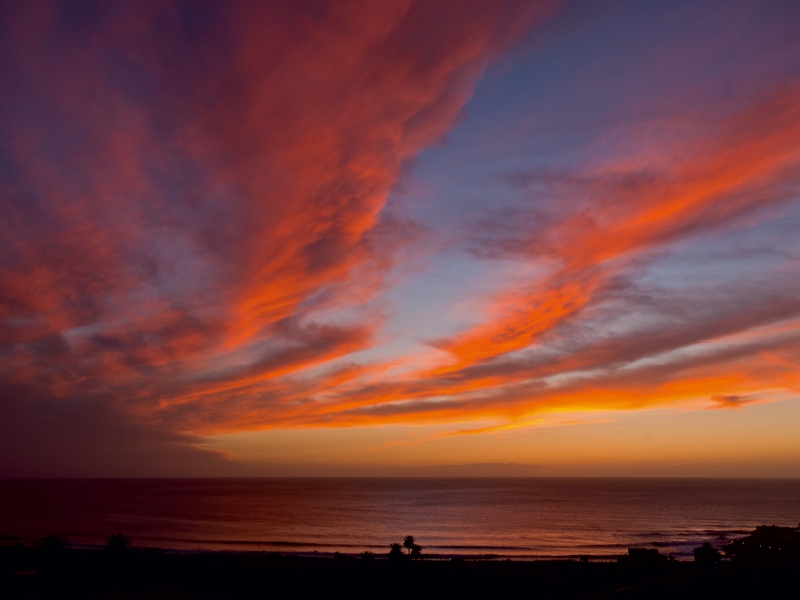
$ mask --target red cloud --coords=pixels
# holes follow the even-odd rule
[[[56,3],[5,6],[0,86],[17,91],[4,106],[0,145],[2,165],[0,241],[0,393],[7,404],[43,401],[107,406],[154,427],[200,435],[262,428],[512,419],[559,410],[629,409],[701,400],[735,407],[765,391],[798,391],[798,305],[792,281],[766,290],[754,285],[719,291],[713,315],[703,313],[704,301],[685,294],[676,310],[674,299],[646,297],[652,319],[629,331],[599,333],[599,322],[623,316],[636,290],[625,277],[654,250],[703,232],[757,217],[762,207],[782,203],[800,160],[800,94],[796,86],[783,87],[710,131],[706,124],[654,168],[620,161],[572,175],[568,200],[536,223],[525,213],[483,238],[482,255],[549,260],[546,277],[497,294],[485,322],[434,344],[441,352],[436,363],[398,376],[395,363],[327,364],[372,346],[386,316],[370,305],[411,231],[383,211],[387,196],[401,174],[403,164],[452,127],[487,64],[510,46],[549,6],[512,2],[335,2],[308,13],[293,3],[230,3],[188,13],[169,3],[108,6],[83,14]],[[753,331],[753,340],[730,339]]]
[[[797,87],[792,86],[761,100],[755,106],[724,124],[712,144],[705,140],[705,150],[682,157],[665,175],[641,178],[638,185],[615,185],[619,175],[581,177],[591,187],[578,189],[595,202],[520,243],[519,233],[512,229],[516,256],[545,256],[558,265],[543,280],[498,296],[494,311],[496,317],[460,335],[435,344],[452,357],[433,368],[366,385],[346,385],[340,392],[337,403],[306,406],[291,418],[301,424],[353,424],[426,421],[461,422],[468,419],[515,419],[524,415],[559,410],[631,409],[715,398],[749,398],[760,390],[795,394],[800,387],[796,374],[796,321],[776,330],[759,328],[800,316],[800,309],[789,281],[765,289],[740,283],[733,298],[725,290],[711,315],[704,306],[714,302],[707,290],[703,298],[638,299],[674,317],[661,326],[656,318],[636,330],[612,337],[595,335],[588,323],[607,312],[610,319],[619,317],[605,307],[625,291],[616,280],[652,250],[698,232],[710,231],[746,219],[754,220],[767,205],[775,206],[793,197],[780,191],[790,184],[800,157],[800,116]],[[710,348],[698,355],[667,357],[670,352],[703,344]],[[731,338],[752,330],[752,342]],[[768,361],[763,352],[775,348],[773,359]]]
[[[91,11],[58,2],[4,6],[0,84],[7,92],[0,140],[7,176],[1,185],[0,346],[0,384],[9,400],[100,398],[146,419],[171,418],[194,429],[233,428],[245,418],[255,425],[289,419],[304,395],[347,380],[340,371],[303,385],[280,379],[370,346],[382,316],[364,311],[358,317],[326,323],[322,313],[362,305],[373,297],[404,238],[380,212],[406,161],[446,132],[460,113],[483,69],[548,9],[546,2],[335,2],[307,11],[292,2],[263,4],[240,2],[190,9],[169,3],[102,5]]]

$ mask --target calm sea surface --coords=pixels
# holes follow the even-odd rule
[[[0,481],[0,535],[2,543],[31,542],[47,534],[65,534],[74,545],[101,543],[109,533],[120,531],[131,536],[135,545],[180,549],[310,552],[387,552],[388,545],[412,533],[426,554],[491,554],[522,557],[572,556],[583,555],[610,556],[623,553],[630,547],[656,547],[678,557],[690,556],[692,549],[706,540],[721,545],[723,537],[737,537],[760,524],[797,525],[800,520],[800,480],[650,479],[247,479],[50,480]]]

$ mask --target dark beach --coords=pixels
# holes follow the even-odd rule
[[[452,559],[391,560],[384,557],[326,556],[314,557],[268,553],[171,553],[153,549],[134,549],[118,554],[102,549],[64,549],[50,555],[36,548],[16,546],[0,549],[1,594],[8,598],[248,598],[252,597],[453,598],[525,597],[534,598],[776,598],[797,590],[800,583],[800,563],[795,561],[731,562],[704,566],[691,561],[656,561],[650,564],[629,564],[625,562],[531,561]]]

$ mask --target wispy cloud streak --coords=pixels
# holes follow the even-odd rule
[[[1,23],[0,196],[4,218],[0,224],[0,383],[5,403],[59,400],[68,403],[99,399],[151,423],[166,423],[176,431],[206,431],[285,422],[318,391],[345,382],[367,367],[333,367],[320,376],[301,373],[370,347],[386,316],[371,302],[382,289],[399,250],[416,236],[414,224],[382,210],[407,161],[443,135],[456,121],[484,68],[550,9],[551,3],[429,3],[400,0],[396,2],[333,2],[304,7],[292,2],[204,4],[36,2],[3,6]]]
[[[597,116],[599,133],[563,164],[538,156],[500,164],[486,189],[516,198],[504,204],[488,193],[481,206],[443,232],[404,213],[398,184],[413,178],[408,165],[455,127],[486,68],[561,5],[555,2],[394,2],[85,3],[31,1],[0,8],[0,391],[0,413],[38,432],[57,427],[30,425],[39,415],[79,431],[118,430],[139,453],[144,443],[195,448],[206,435],[253,430],[432,423],[452,425],[451,436],[492,435],[532,426],[575,421],[553,413],[666,407],[738,409],[800,394],[800,247],[790,241],[800,198],[800,78],[780,72],[742,98],[687,109],[663,102],[643,121]],[[435,238],[434,252],[491,270],[500,263],[523,265],[525,275],[487,290],[477,282],[465,293],[478,311],[443,335],[404,330],[402,344],[389,333],[398,309],[388,299],[405,250],[423,235]],[[675,102],[695,103],[693,90],[677,89]],[[491,138],[501,156],[515,140]],[[728,257],[712,259],[713,244],[724,245]],[[530,43],[518,52],[539,52]]]

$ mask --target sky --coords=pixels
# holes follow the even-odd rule
[[[486,472],[586,476],[800,476],[800,38],[800,3],[786,1],[413,1],[37,1],[1,4],[0,18],[0,476],[159,476],[378,475]]]

